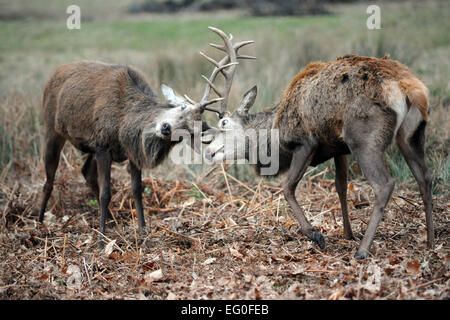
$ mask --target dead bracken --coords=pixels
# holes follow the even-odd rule
[[[38,181],[42,184],[42,178],[34,169],[30,183],[2,185],[0,202],[2,210],[0,221],[0,299],[418,299],[449,299],[449,262],[448,202],[443,198],[435,198],[434,205],[436,248],[432,252],[426,248],[426,232],[420,195],[415,190],[396,190],[378,229],[371,256],[362,262],[353,258],[359,242],[343,239],[339,201],[333,181],[325,179],[325,172],[305,180],[296,193],[312,224],[325,234],[329,245],[323,252],[299,234],[298,224],[291,217],[280,186],[261,180],[253,186],[238,180],[226,171],[229,190],[226,185],[221,167],[216,167],[193,183],[182,180],[167,182],[150,177],[142,179],[147,191],[142,194],[149,234],[145,237],[139,236],[128,175],[124,166],[114,166],[112,186],[115,191],[111,201],[112,217],[108,229],[109,242],[102,251],[98,249],[95,232],[98,222],[97,204],[88,200],[96,198],[84,184],[76,166],[71,167],[62,162],[60,176],[56,179],[54,193],[43,225],[37,225],[35,202],[39,197]],[[373,196],[366,182],[350,181],[348,197],[351,223],[356,237],[362,237],[372,206],[360,206]]]

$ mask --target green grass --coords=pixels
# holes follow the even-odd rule
[[[202,19],[184,20],[168,19],[152,21],[116,21],[82,22],[80,30],[70,30],[66,28],[64,22],[45,21],[38,24],[34,21],[0,21],[0,49],[5,52],[9,51],[26,50],[30,51],[39,50],[52,52],[71,51],[80,52],[88,48],[98,47],[107,50],[117,50],[125,48],[132,50],[147,50],[155,48],[169,47],[176,43],[203,46],[206,42],[217,41],[217,36],[207,31],[207,26],[214,26],[233,34],[241,35],[246,33],[245,30],[257,30],[262,33],[267,32],[285,37],[294,36],[294,30],[299,28],[312,27],[330,28],[336,26],[339,18],[335,16],[302,18],[294,17],[281,18],[259,17],[241,17],[210,19]]]

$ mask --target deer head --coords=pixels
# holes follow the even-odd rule
[[[228,102],[228,98],[235,71],[236,65],[238,65],[237,59],[255,59],[255,57],[239,54],[238,50],[244,46],[254,41],[244,41],[233,44],[231,33],[229,37],[221,30],[210,26],[209,29],[220,36],[224,43],[223,45],[211,44],[209,45],[227,54],[219,61],[217,61],[200,52],[201,55],[215,66],[215,67],[209,78],[203,75],[201,76],[206,80],[206,84],[203,96],[200,100],[200,102],[196,102],[187,95],[182,96],[178,94],[171,88],[163,84],[162,89],[163,94],[166,99],[173,107],[162,114],[156,122],[156,131],[160,137],[170,139],[171,133],[171,128],[180,128],[180,124],[184,122],[188,124],[186,128],[193,134],[193,122],[201,120],[201,114],[206,110],[212,111],[218,113],[219,117],[223,117]],[[219,73],[223,75],[226,81],[224,89],[219,89],[214,83]],[[210,107],[208,105],[221,101],[221,105],[218,110]],[[212,89],[218,97],[214,99],[208,100]]]
[[[251,121],[249,111],[255,101],[257,94],[257,88],[256,85],[245,93],[238,107],[235,112],[231,114],[227,113],[220,119],[216,128],[212,128],[202,133],[202,142],[210,145],[205,149],[205,156],[207,160],[215,162],[221,162],[227,160],[233,160],[248,159],[250,149],[249,142],[253,139],[257,139],[255,135],[248,134],[245,130],[249,127],[248,125]]]

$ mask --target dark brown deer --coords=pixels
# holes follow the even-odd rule
[[[45,144],[44,159],[47,179],[43,189],[43,196],[39,216],[39,221],[43,220],[46,206],[52,191],[61,151],[67,139],[77,149],[89,154],[82,170],[87,183],[98,197],[100,203],[101,215],[100,231],[104,234],[108,208],[111,196],[110,185],[110,170],[112,161],[121,162],[129,159],[132,191],[135,203],[140,231],[144,233],[145,227],[142,202],[141,169],[155,167],[166,157],[176,141],[171,141],[172,130],[186,129],[192,136],[194,132],[194,121],[201,120],[201,114],[211,104],[224,98],[207,100],[211,87],[218,92],[213,82],[218,72],[222,72],[229,80],[226,86],[230,87],[236,63],[236,50],[222,31],[214,28],[209,28],[224,39],[225,46],[215,46],[227,53],[221,64],[217,64],[206,86],[205,93],[200,103],[195,103],[190,99],[181,97],[170,88],[163,85],[162,90],[169,103],[160,103],[142,74],[129,66],[113,65],[97,62],[75,62],[57,67],[45,87],[43,99],[45,136]]]
[[[315,166],[333,157],[336,167],[336,188],[342,208],[345,239],[353,239],[346,201],[347,189],[348,153],[353,155],[373,189],[376,199],[372,215],[356,256],[363,259],[367,256],[378,225],[394,188],[394,181],[388,172],[383,159],[386,148],[395,141],[418,183],[425,206],[428,248],[434,248],[434,236],[432,214],[432,178],[425,164],[424,141],[425,128],[428,118],[428,89],[406,66],[387,57],[381,58],[348,55],[326,63],[320,62],[311,63],[292,80],[285,90],[278,105],[266,111],[253,114],[248,113],[256,98],[256,86],[247,92],[235,113],[229,114],[224,107],[219,112],[222,117],[218,124],[219,128],[204,136],[204,142],[211,142],[205,152],[205,158],[218,162],[228,159],[249,158],[249,144],[242,132],[247,129],[279,129],[279,170],[288,170],[287,180],[283,183],[284,195],[299,223],[303,234],[317,243],[321,249],[325,247],[324,237],[311,226],[295,197],[295,189],[309,165]],[[259,170],[263,166],[258,160],[256,165]],[[245,152],[238,153],[239,147],[243,148]],[[270,144],[269,140],[262,144]]]

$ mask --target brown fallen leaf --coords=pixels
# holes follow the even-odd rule
[[[420,273],[420,263],[416,260],[412,261],[408,261],[406,267],[407,273],[414,275],[416,275]]]

